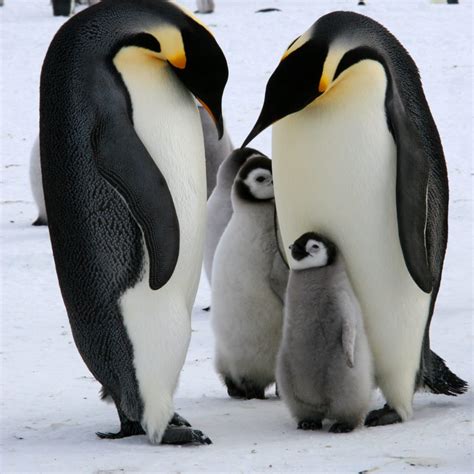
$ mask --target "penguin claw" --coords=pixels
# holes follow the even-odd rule
[[[354,430],[354,426],[347,423],[341,422],[336,422],[330,427],[329,432],[334,433],[348,433]]]
[[[121,424],[121,430],[117,433],[110,433],[96,432],[96,435],[101,439],[119,439],[136,435],[144,435],[145,432],[139,422],[129,421],[125,421],[127,422]]]
[[[202,431],[185,427],[181,427],[169,425],[165,432],[161,441],[162,444],[178,445],[193,444],[212,444],[212,442]]]
[[[302,420],[298,422],[298,424],[297,428],[303,430],[311,430],[313,431],[322,429],[322,424],[321,420],[315,420],[305,419],[307,420]]]
[[[173,417],[172,418],[169,423],[170,425],[177,426],[182,426],[191,427],[191,424],[183,417],[178,414],[179,413],[174,413]]]
[[[371,411],[367,416],[365,420],[365,425],[371,427],[380,426],[398,423],[402,422],[400,415],[392,408],[386,404],[383,408]]]

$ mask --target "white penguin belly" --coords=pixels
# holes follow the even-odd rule
[[[330,90],[309,107],[278,122],[273,130],[273,170],[276,200],[282,235],[286,248],[304,232],[318,231],[337,243],[345,259],[350,279],[361,305],[366,328],[374,358],[376,378],[388,401],[404,419],[410,416],[415,376],[419,365],[422,339],[429,310],[430,296],[419,289],[407,270],[399,240],[396,203],[396,147],[387,125],[384,106],[386,79],[382,66],[374,61],[363,61],[356,71],[351,71],[350,80],[341,80]]]
[[[201,125],[198,112],[193,98],[166,64],[159,60],[132,53],[123,58],[116,56],[115,64],[121,73],[131,98],[135,130],[165,178],[171,193],[179,222],[180,234],[180,247],[178,261],[172,276],[165,286],[155,292],[149,288],[149,261],[147,249],[144,244],[145,259],[143,275],[138,283],[123,294],[120,303],[125,325],[134,349],[134,364],[140,392],[144,405],[142,424],[151,440],[159,443],[173,411],[172,397],[177,385],[179,373],[184,363],[191,333],[190,316],[200,277],[204,236],[206,205],[206,183],[204,149]]]

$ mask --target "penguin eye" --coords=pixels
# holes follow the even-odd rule
[[[265,181],[265,177],[263,176],[258,176],[256,179],[257,182],[261,183]]]
[[[319,245],[315,244],[313,244],[311,248],[311,249],[315,250],[319,249]]]

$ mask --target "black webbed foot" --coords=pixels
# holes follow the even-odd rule
[[[336,422],[329,428],[329,432],[334,433],[348,433],[354,430],[354,426],[350,424],[342,422]]]
[[[233,398],[242,399],[246,398],[245,395],[245,391],[240,388],[231,378],[226,376],[224,380],[224,382],[227,388],[227,392],[230,397]]]
[[[400,415],[392,408],[386,403],[383,408],[371,411],[367,416],[365,420],[365,425],[370,427],[387,425],[402,422]]]
[[[314,431],[322,429],[322,421],[320,420],[316,420],[306,419],[304,420],[300,420],[298,423],[298,429],[305,430],[310,430]]]
[[[256,385],[255,383],[244,378],[241,383],[242,386],[245,393],[245,397],[243,398],[250,399],[265,399],[265,392],[264,388],[261,387]]]
[[[136,435],[144,435],[145,432],[139,422],[130,421],[126,421],[121,424],[121,430],[117,433],[107,433],[97,432],[96,434],[99,438],[104,439],[119,439]]]
[[[192,429],[188,427],[169,425],[166,430],[163,436],[161,443],[164,444],[176,445],[195,444],[212,444],[212,442],[209,437],[208,437],[199,430]]]
[[[172,418],[169,423],[170,425],[177,426],[182,426],[191,427],[191,424],[184,418],[177,413],[174,413],[174,414]]]

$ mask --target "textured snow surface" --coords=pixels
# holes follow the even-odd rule
[[[98,399],[99,385],[90,375],[75,348],[56,278],[47,229],[30,226],[37,215],[28,182],[29,151],[38,132],[38,90],[40,67],[49,42],[64,19],[53,17],[48,0],[7,0],[0,10],[2,50],[1,93],[1,251],[2,283],[1,288],[2,448],[1,471],[68,472],[207,471],[410,472],[471,472],[473,392],[457,398],[419,393],[415,398],[414,418],[405,424],[358,430],[350,434],[309,433],[298,431],[283,404],[271,395],[267,401],[230,401],[213,370],[213,341],[208,314],[200,309],[209,304],[209,288],[203,277],[193,313],[193,337],[176,398],[176,409],[215,441],[212,446],[182,447],[151,446],[143,436],[113,441],[99,440],[94,432],[118,430],[118,420],[114,408]],[[411,53],[420,68],[426,94],[443,140],[450,177],[450,239],[442,286],[432,326],[432,346],[458,375],[473,383],[472,346],[472,187],[471,150],[472,124],[472,58],[471,1],[465,0],[459,5],[432,5],[429,0],[369,0],[369,6],[358,8],[356,0],[217,0],[215,14],[200,17],[213,29],[228,59],[231,74],[224,101],[225,120],[235,144],[240,144],[255,121],[263,99],[265,84],[287,45],[324,13],[342,8],[363,12],[386,25]],[[270,134],[266,131],[251,145],[270,153]],[[254,14],[256,9],[275,6],[283,11]],[[374,398],[374,408],[383,403],[380,396]],[[182,2],[194,10],[194,0]]]

